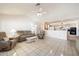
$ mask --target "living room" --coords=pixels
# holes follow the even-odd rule
[[[0,4],[0,55],[3,56],[78,56],[79,50],[79,19],[79,4],[72,3],[74,4],[66,3],[68,4],[62,3],[4,3]]]

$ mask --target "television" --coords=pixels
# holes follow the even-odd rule
[[[71,27],[70,30],[70,35],[76,35],[76,27]]]

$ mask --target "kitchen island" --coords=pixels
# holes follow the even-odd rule
[[[67,40],[67,31],[65,30],[46,30],[46,36],[48,37],[60,39]]]

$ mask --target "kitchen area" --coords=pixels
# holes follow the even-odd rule
[[[55,38],[67,40],[76,40],[71,37],[75,37],[79,35],[78,32],[78,22],[76,21],[62,21],[64,22],[60,21],[55,21],[57,22],[49,22],[45,24],[46,36],[49,36]]]
[[[61,21],[49,22],[45,22],[45,23],[44,27],[46,32],[46,36],[49,37],[57,39],[66,40],[75,42],[75,46],[78,52],[79,52],[79,21],[75,20],[69,20],[67,21]]]

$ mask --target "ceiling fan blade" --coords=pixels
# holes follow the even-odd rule
[[[40,4],[41,3],[36,3],[37,4],[34,6],[39,6]]]

